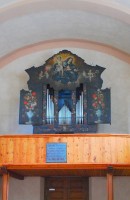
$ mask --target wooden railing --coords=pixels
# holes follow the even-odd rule
[[[60,135],[54,134],[56,135],[16,135],[0,136],[0,175],[2,175],[2,200],[8,200],[8,195],[9,191],[8,187],[9,183],[9,177],[12,176],[19,179],[23,180],[25,176],[76,176],[107,176],[107,200],[113,200],[114,193],[113,190],[113,175],[126,176],[130,176],[130,136],[124,134],[120,135],[98,134],[86,134]],[[61,143],[63,142],[67,144],[67,163],[46,163],[46,144],[51,142]]]
[[[122,134],[116,135],[118,134],[70,134],[62,135],[54,134],[49,135],[14,135],[0,136],[0,166],[12,164],[10,165],[29,165],[46,164],[46,144],[51,142],[55,142],[59,143],[63,142],[67,143],[67,161],[66,165],[69,164],[80,164],[78,165],[85,164],[130,164],[130,135]]]

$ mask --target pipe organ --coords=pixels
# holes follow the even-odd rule
[[[20,93],[20,102],[19,123],[28,125],[29,124],[33,124],[33,132],[38,134],[41,133],[85,133],[96,132],[97,128],[97,124],[102,123],[111,123],[110,108],[110,89],[101,89],[103,81],[100,77],[105,68],[98,66],[92,66],[85,63],[84,60],[71,52],[66,50],[64,50],[48,59],[43,65],[36,68],[32,67],[26,70],[29,76],[28,86],[29,90],[27,91],[22,89]]]

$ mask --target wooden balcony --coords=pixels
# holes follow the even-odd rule
[[[59,134],[51,134],[47,135],[46,134],[42,135],[8,135],[0,136],[0,159],[1,175],[4,169],[8,170],[10,173],[14,173],[23,176],[105,176],[109,170],[112,170],[114,176],[130,176],[130,135],[122,134]],[[67,163],[46,163],[46,144],[51,142],[62,143],[62,142],[67,144]]]

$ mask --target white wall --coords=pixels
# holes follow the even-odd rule
[[[130,198],[130,176],[128,177],[114,177],[114,183],[113,188],[114,186],[114,200],[129,200]]]
[[[90,178],[89,179],[89,200],[107,200],[107,192],[106,181],[106,177],[92,177]]]
[[[111,93],[112,121],[111,125],[99,125],[98,132],[107,133],[130,133],[130,107],[128,99],[130,99],[130,66],[126,63],[120,60],[108,55],[99,52],[88,50],[82,49],[66,48],[79,56],[84,59],[86,63],[94,65],[99,65],[107,69],[102,73],[102,77],[104,81],[103,88],[107,87],[111,88]],[[1,87],[0,110],[0,134],[27,134],[25,133],[32,134],[32,126],[20,125],[18,124],[19,118],[19,97],[21,89],[27,89],[27,82],[29,78],[27,74],[24,70],[33,66],[37,67],[42,64],[50,57],[54,54],[65,48],[62,49],[48,50],[42,52],[38,52],[33,54],[22,57],[9,64],[0,70],[0,83]]]
[[[25,179],[24,180],[20,180],[12,178],[10,178],[9,185],[9,200],[40,200],[40,177],[25,177]]]
[[[44,178],[38,177],[25,177],[25,179],[24,180],[20,180],[16,179],[10,177],[9,180],[9,200],[44,200]],[[2,177],[0,177],[0,200],[2,200]]]
[[[40,180],[40,200],[44,200],[44,187],[45,181],[44,177],[41,177]]]

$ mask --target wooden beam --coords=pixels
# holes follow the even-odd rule
[[[112,168],[110,168],[108,169],[107,178],[107,192],[108,196],[107,200],[113,200],[113,173],[111,172],[113,172]]]
[[[17,173],[9,171],[9,175],[12,177],[20,180],[24,180],[24,176],[20,175]]]
[[[9,174],[7,173],[3,173],[2,182],[2,200],[8,200],[8,196],[9,184]]]
[[[9,170],[8,171],[6,166],[3,166],[0,168],[2,172],[2,174],[8,174],[8,172],[10,176],[17,179],[22,180],[24,180],[24,176],[21,175],[17,173],[13,172]]]

